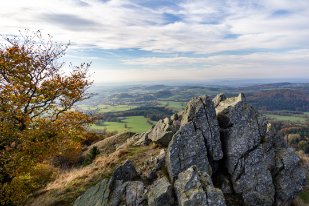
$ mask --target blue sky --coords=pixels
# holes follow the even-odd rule
[[[197,81],[220,79],[277,78],[309,78],[309,0],[220,0],[216,1],[210,0],[73,0],[9,0],[1,3],[0,16],[0,34],[16,35],[20,29],[40,30],[44,33],[53,35],[55,39],[66,42],[70,40],[72,44],[67,53],[66,60],[75,64],[85,61],[92,61],[92,77],[96,83],[182,80]]]

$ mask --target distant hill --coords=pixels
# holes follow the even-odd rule
[[[263,110],[273,111],[274,110],[281,110],[300,111],[304,112],[309,111],[309,98],[306,92],[307,91],[292,89],[273,89],[271,90],[266,90],[260,91],[253,93],[251,93],[247,95],[248,101],[256,107]]]

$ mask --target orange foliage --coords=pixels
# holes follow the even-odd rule
[[[83,63],[78,66],[70,66],[72,71],[66,75],[61,71],[65,63],[60,60],[65,54],[68,45],[55,42],[49,35],[47,39],[44,39],[39,31],[29,35],[27,31],[19,38],[7,38],[7,43],[0,46],[0,167],[0,181],[1,191],[0,198],[2,201],[0,205],[5,204],[20,204],[23,199],[28,193],[33,191],[30,189],[22,193],[18,189],[33,183],[35,186],[27,188],[37,189],[45,184],[47,181],[41,181],[40,176],[44,179],[50,179],[42,176],[53,173],[45,173],[35,172],[41,163],[58,155],[67,154],[78,154],[81,150],[81,143],[89,135],[84,126],[93,120],[85,114],[75,111],[71,109],[74,104],[92,96],[86,91],[92,83],[88,78],[88,69],[91,64]],[[11,188],[16,187],[16,181],[19,186],[17,189]],[[16,193],[20,194],[16,199]]]

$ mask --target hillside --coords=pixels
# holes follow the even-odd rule
[[[306,173],[302,166],[299,158],[292,149],[287,147],[285,142],[272,126],[246,101],[241,93],[238,97],[227,98],[223,95],[218,95],[212,100],[208,96],[193,98],[187,105],[185,110],[157,122],[155,126],[147,132],[124,138],[112,138],[96,145],[100,148],[109,148],[105,146],[110,142],[117,146],[110,150],[110,154],[102,154],[91,164],[79,170],[71,171],[28,200],[28,205],[71,205],[74,201],[74,206],[95,205],[214,205],[281,205],[290,204],[298,193],[304,189],[306,180]],[[116,141],[122,139],[122,144]]]

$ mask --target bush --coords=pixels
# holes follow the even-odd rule
[[[91,149],[85,158],[83,162],[83,166],[86,166],[92,163],[93,161],[100,152],[98,148],[95,146],[91,148]]]

